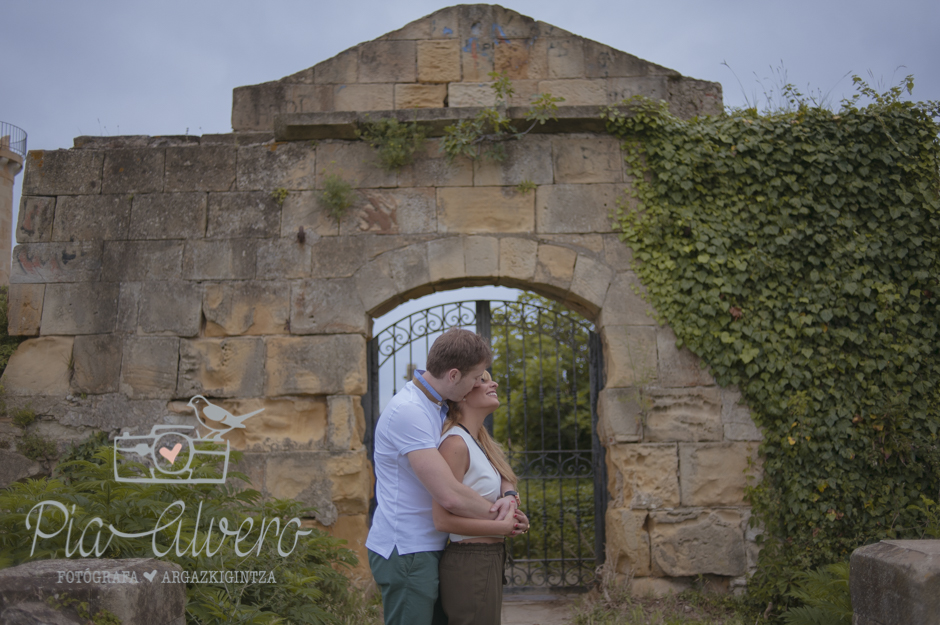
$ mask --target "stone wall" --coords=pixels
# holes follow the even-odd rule
[[[416,296],[466,286],[493,284],[528,289],[556,299],[594,321],[605,346],[606,385],[599,398],[600,435],[607,448],[610,504],[607,515],[607,561],[616,573],[644,578],[649,589],[678,588],[694,575],[716,576],[720,585],[739,584],[754,559],[743,494],[745,473],[760,436],[735,390],[720,388],[687,349],[677,350],[672,332],[655,324],[630,267],[630,252],[612,231],[609,215],[629,182],[618,141],[603,132],[598,105],[612,101],[611,86],[669,99],[672,108],[685,114],[720,111],[720,86],[692,79],[497,7],[474,5],[445,9],[284,80],[235,90],[232,134],[197,137],[79,137],[73,149],[28,153],[12,277],[10,332],[30,337],[14,355],[2,381],[12,406],[31,404],[41,416],[33,431],[61,441],[78,439],[95,430],[144,432],[154,423],[195,423],[186,399],[199,393],[237,414],[266,409],[230,441],[246,454],[240,468],[267,494],[298,499],[318,508],[316,523],[349,540],[362,556],[372,478],[363,445],[366,341],[371,337],[371,319]],[[445,124],[476,112],[458,97],[486,75],[481,69],[516,67],[519,92],[553,89],[567,98],[581,88],[605,89],[603,102],[580,100],[559,110],[559,121],[508,145],[505,162],[445,160],[437,136]],[[432,137],[412,164],[392,173],[379,168],[373,150],[350,133],[370,108],[406,108],[398,93],[446,93],[440,100],[407,101],[435,109],[370,111],[372,118],[397,115],[426,124]],[[355,204],[339,222],[329,217],[321,198],[324,176],[337,173],[355,186]],[[525,193],[516,187],[527,180],[537,187]],[[271,193],[286,190],[281,203]]]

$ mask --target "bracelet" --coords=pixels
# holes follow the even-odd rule
[[[511,496],[515,497],[519,497],[519,493],[513,490],[509,490],[504,493],[503,492],[503,497]]]

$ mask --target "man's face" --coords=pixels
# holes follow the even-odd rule
[[[458,375],[457,379],[453,387],[452,396],[447,398],[455,401],[460,401],[472,390],[476,387],[481,385],[483,375],[486,370],[486,363],[482,362],[462,376]]]

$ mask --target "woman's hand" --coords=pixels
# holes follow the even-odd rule
[[[522,511],[517,509],[514,514],[513,521],[513,531],[508,535],[512,537],[527,533],[530,527],[529,519]]]

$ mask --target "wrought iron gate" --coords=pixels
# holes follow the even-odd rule
[[[607,502],[606,477],[603,449],[596,434],[596,396],[603,384],[602,357],[599,338],[584,319],[547,300],[527,295],[518,301],[481,301],[444,304],[413,313],[377,334],[368,344],[369,389],[363,400],[367,424],[365,442],[372,462],[374,429],[380,414],[380,386],[391,384],[392,395],[410,379],[416,365],[420,368],[435,337],[452,326],[470,329],[488,338],[494,350],[493,377],[499,384],[501,407],[487,419],[487,426],[506,450],[509,460],[520,479],[518,487],[524,511],[529,515],[532,528],[528,534],[510,540],[506,575],[509,582],[507,592],[537,591],[584,588],[593,585],[596,567],[604,562],[604,518]]]

